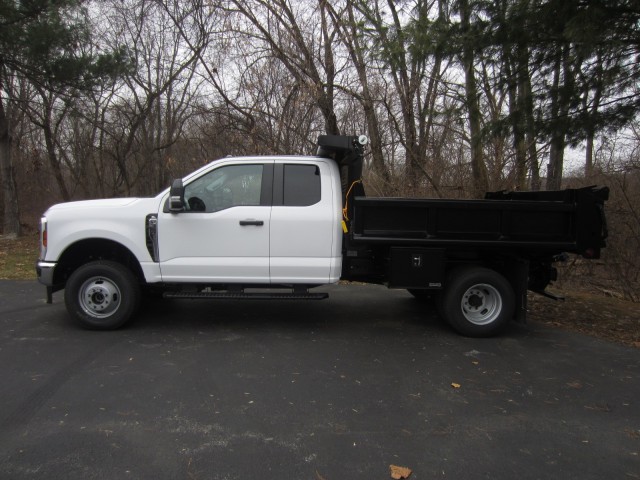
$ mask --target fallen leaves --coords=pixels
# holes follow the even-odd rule
[[[391,477],[395,480],[400,480],[409,478],[412,472],[412,470],[406,467],[403,467],[394,465],[390,465],[390,469]]]
[[[451,385],[454,389],[458,389],[461,388],[461,384],[460,384],[453,382],[452,381]]]
[[[638,322],[638,304],[630,301],[621,300],[613,297],[605,297],[588,290],[573,288],[553,292],[561,294],[567,298],[567,302],[550,302],[546,299],[534,294],[530,294],[528,299],[530,307],[529,319],[533,322],[538,322],[562,329],[581,333],[634,347],[640,349],[640,322]]]
[[[602,412],[607,412],[607,413],[612,411],[611,406],[606,403],[595,403],[597,404],[586,405],[583,407],[587,410]]]
[[[391,478],[395,480],[400,480],[407,479],[412,475],[412,470],[406,467],[398,466],[394,465],[390,465],[390,470]],[[315,475],[316,473],[316,480],[328,480],[324,477],[316,470]]]

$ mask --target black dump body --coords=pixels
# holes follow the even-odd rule
[[[519,296],[528,289],[540,292],[557,276],[552,264],[572,252],[587,258],[599,258],[607,233],[604,205],[610,191],[605,187],[590,187],[557,191],[513,192],[490,192],[481,200],[380,198],[365,198],[361,180],[364,141],[357,137],[324,135],[318,138],[318,155],[334,159],[340,168],[345,209],[342,279],[379,283],[401,288],[443,289],[451,273],[464,266],[479,266],[497,271],[508,279]],[[525,311],[525,300],[519,300],[520,311]]]
[[[522,256],[554,255],[569,251],[590,258],[599,258],[601,248],[605,246],[607,232],[603,206],[608,197],[608,189],[604,186],[558,191],[518,192],[488,192],[484,200],[374,198],[356,197],[353,201],[350,241],[354,244],[386,245],[408,245],[430,247],[464,247],[518,251]]]
[[[343,279],[386,284],[390,287],[440,289],[446,286],[450,273],[463,266],[475,265],[496,270],[509,279],[518,297],[517,303],[520,319],[526,314],[526,289],[548,295],[544,288],[558,277],[553,263],[566,257],[565,253],[574,253],[587,258],[599,258],[607,236],[604,203],[608,197],[608,189],[603,186],[559,191],[535,192],[491,192],[482,200],[413,199],[358,197],[351,199],[348,232],[344,238]]]

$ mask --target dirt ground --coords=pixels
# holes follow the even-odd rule
[[[584,286],[574,287],[565,282],[562,288],[548,288],[554,294],[565,297],[566,301],[555,301],[536,294],[529,294],[529,320],[569,331],[578,332],[640,349],[640,304],[620,299],[598,289],[590,289]],[[0,237],[0,278],[15,280],[35,280],[35,263],[37,256],[37,233],[17,240],[10,240]]]
[[[555,301],[536,294],[529,294],[529,321],[538,322],[564,330],[578,332],[640,349],[640,304],[624,300],[595,291],[590,291],[585,288],[569,290],[566,285],[563,289],[553,288],[547,289],[557,295],[565,297],[565,301]]]

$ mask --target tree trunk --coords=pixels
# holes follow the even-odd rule
[[[486,165],[483,157],[481,137],[481,113],[479,108],[477,87],[474,66],[474,49],[467,38],[463,47],[462,58],[465,76],[465,93],[469,119],[471,162],[473,181],[473,195],[477,198],[481,197],[488,189],[488,175]],[[470,28],[470,18],[471,10],[468,0],[461,0],[459,8],[460,9],[461,23],[463,32],[469,32]]]
[[[535,134],[528,132],[526,137],[528,149],[529,166],[531,175],[530,189],[536,191],[541,190],[542,184],[540,174],[540,167],[537,154],[536,143],[536,139]]]
[[[595,128],[591,125],[588,125],[586,135],[585,169],[585,177],[589,178],[593,175],[594,151]],[[593,100],[593,105],[590,112],[590,116],[593,118],[597,117],[602,95],[602,80],[603,70],[602,59],[599,57],[600,67],[597,72],[597,82]]]
[[[524,123],[524,110],[523,106],[524,94],[522,82],[521,66],[519,62],[519,55],[517,61],[512,57],[511,53],[508,49],[505,53],[506,57],[505,65],[507,77],[507,83],[509,103],[509,110],[513,135],[513,146],[515,154],[515,176],[512,187],[517,190],[523,190],[526,186],[526,175],[527,171],[526,164],[526,143]]]
[[[17,190],[11,153],[11,134],[2,99],[0,97],[0,175],[2,179],[2,186],[4,206],[3,227],[3,233],[5,237],[12,238],[18,237],[21,233],[19,206],[17,196]]]
[[[554,132],[551,139],[550,148],[550,158],[547,177],[547,190],[558,190],[561,188],[562,180],[562,173],[564,157],[564,151],[565,145],[564,134],[559,132],[557,133]]]
[[[552,109],[551,116],[553,128],[551,133],[550,156],[550,162],[547,181],[547,190],[559,190],[562,185],[564,154],[568,128],[571,93],[575,88],[575,73],[580,67],[580,63],[571,60],[571,44],[565,43],[558,54],[554,68],[554,85],[552,93]]]
[[[63,201],[68,202],[71,198],[71,197],[65,183],[64,177],[60,162],[56,153],[53,135],[51,129],[49,111],[47,114],[46,123],[43,128],[48,159],[61,194]]]
[[[534,116],[533,111],[533,100],[531,92],[531,77],[527,68],[525,87],[525,122],[526,138],[528,153],[528,160],[531,177],[530,188],[533,190],[541,190],[540,167],[538,157],[536,144],[537,140]]]
[[[594,138],[595,136],[593,132],[588,132],[586,141],[585,156],[585,177],[590,178],[593,174],[593,164]]]
[[[550,141],[550,145],[549,162],[547,172],[547,190],[560,190],[562,177],[564,146],[564,132],[561,126],[561,110],[562,99],[560,82],[562,65],[561,56],[559,52],[554,67],[553,85],[551,91],[551,121],[553,126]]]
[[[518,114],[517,117],[517,138],[514,139],[516,150],[516,187],[522,191],[527,188],[527,153],[526,130],[526,113],[529,90],[528,92],[529,74],[528,69],[529,55],[527,46],[520,42],[517,47],[517,95],[516,106]]]
[[[362,47],[359,42],[356,28],[356,24],[353,11],[353,6],[351,2],[348,3],[348,22],[349,30],[345,29],[345,37],[343,40],[347,46],[359,78],[362,89],[362,95],[360,101],[362,105],[370,139],[370,149],[372,156],[372,167],[374,172],[381,177],[386,187],[391,185],[390,175],[385,163],[382,147],[382,137],[379,126],[378,117],[375,110],[373,96],[369,87],[368,73]],[[336,16],[335,20],[340,21]]]

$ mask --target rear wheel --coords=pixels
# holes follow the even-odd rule
[[[92,329],[114,329],[122,326],[128,321],[138,308],[140,300],[140,286],[136,278],[131,271],[119,263],[110,261],[95,261],[78,268],[70,277],[65,288],[65,303],[68,311],[82,326]]]
[[[439,306],[439,310],[451,326],[461,334],[473,337],[483,337],[497,334],[504,328],[513,316],[515,306],[513,289],[508,281],[496,271],[481,267],[473,267],[454,271],[450,276]]]

